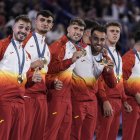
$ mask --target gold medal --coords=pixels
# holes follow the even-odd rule
[[[23,81],[23,78],[21,74],[19,76],[18,74],[17,80],[20,85]]]
[[[81,48],[81,50],[83,54],[82,56],[86,56],[87,53],[85,49]]]
[[[47,59],[44,57],[40,59],[43,61],[44,65],[47,65]]]
[[[108,63],[107,59],[103,58],[100,63],[102,64],[100,65],[107,65]]]
[[[121,78],[118,74],[116,78],[117,78],[117,83],[119,83],[121,79]]]
[[[42,68],[41,71],[42,74],[46,74],[47,73],[47,69],[46,68]]]

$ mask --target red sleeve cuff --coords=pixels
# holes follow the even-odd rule
[[[109,99],[107,97],[103,97],[101,98],[102,102],[107,101]]]
[[[64,66],[68,68],[71,67],[69,66],[73,64],[72,59],[71,57],[70,59],[68,59],[64,60]]]

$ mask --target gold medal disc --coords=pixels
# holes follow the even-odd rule
[[[18,75],[17,80],[20,85],[23,81],[23,79],[22,75]]]

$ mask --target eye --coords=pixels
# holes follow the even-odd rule
[[[47,23],[53,23],[53,21],[51,20],[47,20]]]
[[[75,30],[79,29],[77,28],[79,27],[74,27]]]
[[[25,27],[21,26],[18,26],[18,29],[23,29]]]
[[[30,31],[32,29],[30,27],[26,27],[25,29],[26,31]]]
[[[40,18],[40,21],[43,22],[46,20],[44,18]]]
[[[101,38],[101,42],[104,42],[105,40],[105,38]]]
[[[109,30],[113,33],[115,31],[113,30]]]
[[[95,36],[93,39],[94,41],[98,41],[99,40],[98,37]]]
[[[84,32],[84,29],[80,29],[81,32]]]

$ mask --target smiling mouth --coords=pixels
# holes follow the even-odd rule
[[[20,37],[25,38],[26,36],[25,35],[21,35],[20,33]]]
[[[80,38],[80,36],[73,36],[76,38]]]
[[[96,48],[101,48],[101,46],[99,45],[97,45]]]

